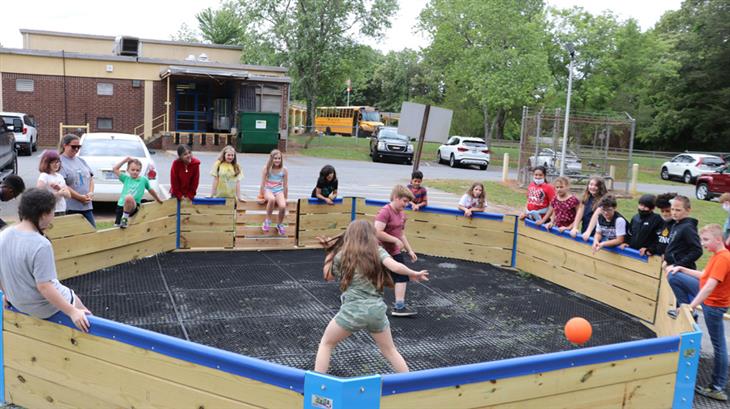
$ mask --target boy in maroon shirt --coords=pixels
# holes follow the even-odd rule
[[[170,194],[180,200],[184,197],[192,201],[195,196],[199,182],[200,169],[199,168],[201,163],[198,159],[193,157],[190,148],[186,145],[179,145],[177,149],[178,157],[172,164],[171,173],[171,187]]]
[[[411,202],[411,206],[412,210],[417,211],[421,208],[427,206],[428,202],[427,194],[427,190],[422,184],[423,177],[423,173],[419,170],[412,172],[411,183],[407,187],[411,192],[414,196],[414,198]]]
[[[376,216],[374,223],[377,237],[384,249],[399,263],[404,263],[403,250],[407,252],[414,263],[418,258],[409,243],[404,232],[406,217],[404,209],[414,198],[410,190],[403,185],[396,185],[391,194],[391,202],[382,207]],[[414,310],[406,307],[405,300],[407,285],[410,277],[390,272],[391,276],[395,285],[395,304],[391,314],[395,316],[411,316],[418,313]]]

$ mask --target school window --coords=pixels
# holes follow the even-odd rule
[[[113,95],[113,84],[109,83],[97,83],[97,95],[106,95],[110,96]]]
[[[16,79],[16,91],[21,92],[33,92],[34,90],[34,80],[30,79]]]
[[[97,129],[102,130],[111,130],[113,127],[113,122],[112,118],[97,118]]]

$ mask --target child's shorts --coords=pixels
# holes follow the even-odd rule
[[[383,331],[390,325],[386,315],[387,307],[382,299],[375,300],[373,299],[363,299],[343,303],[339,311],[334,318],[337,324],[346,330],[353,333],[360,330],[365,329],[372,333],[378,333]]]
[[[116,208],[116,212],[115,225],[119,225],[121,223],[121,219],[123,215],[124,211],[123,207],[121,206],[117,206]],[[135,208],[132,212],[128,213],[130,218],[132,217],[138,212],[139,208],[139,204],[137,204]]]
[[[396,283],[409,282],[410,278],[406,275],[403,275],[395,273],[389,270],[388,271],[394,283]],[[404,253],[400,252],[402,253],[400,253],[396,255],[392,255],[392,258],[396,261],[400,263],[405,264],[405,260]]]

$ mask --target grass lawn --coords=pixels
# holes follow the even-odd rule
[[[290,144],[288,147],[289,153],[322,158],[355,160],[370,161],[369,151],[370,147],[370,138],[359,138],[325,135],[313,138],[307,143],[310,137],[302,135],[289,135]],[[519,149],[507,147],[497,147],[492,149],[490,167],[502,167],[503,154],[507,152],[510,154],[510,167],[516,170]],[[425,142],[421,157],[423,161],[435,161],[436,154],[440,143]]]
[[[516,215],[524,205],[526,200],[526,190],[497,182],[483,181],[488,203],[513,208]],[[698,219],[698,227],[713,223],[722,225],[728,215],[717,202],[692,200],[692,211],[690,217]],[[428,179],[423,185],[456,194],[461,195],[471,186],[472,180],[448,180]],[[636,215],[637,199],[629,198],[618,198],[618,211],[628,219]],[[698,262],[698,268],[704,268],[710,253],[706,252]]]

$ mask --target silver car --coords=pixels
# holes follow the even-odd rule
[[[142,163],[142,170],[141,175],[146,176],[149,180],[151,188],[155,190],[162,200],[169,198],[169,194],[160,187],[157,178],[157,168],[147,148],[139,136],[131,134],[113,133],[89,133],[83,135],[81,139],[82,147],[78,156],[85,160],[92,170],[94,177],[94,202],[116,202],[120,197],[123,185],[113,171],[113,167],[127,156],[139,159]],[[153,200],[149,192],[145,192],[144,200]],[[127,166],[123,166],[121,171],[125,171]]]
[[[559,168],[560,164],[560,158],[562,154],[561,152],[557,152],[549,148],[544,148],[540,150],[536,160],[534,155],[530,156],[529,161],[530,168],[537,166],[543,166],[549,170],[555,170]],[[582,172],[582,164],[576,153],[568,149],[566,153],[566,164],[565,168],[566,172],[574,174]]]

